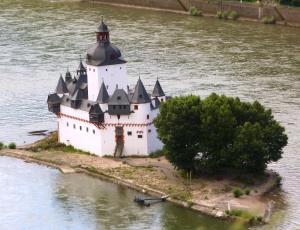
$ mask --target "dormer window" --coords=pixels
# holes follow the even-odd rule
[[[138,105],[134,105],[134,110],[138,110]]]
[[[121,100],[121,96],[119,96],[118,95],[117,100]]]

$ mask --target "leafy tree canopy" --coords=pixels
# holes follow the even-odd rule
[[[275,120],[270,109],[264,108],[260,103],[256,101],[252,103],[246,102],[241,102],[239,98],[227,97],[223,95],[212,94],[203,100],[196,96],[183,96],[173,98],[161,104],[160,113],[154,122],[158,132],[159,137],[164,144],[167,151],[167,157],[173,165],[180,169],[211,173],[226,169],[232,169],[249,172],[260,173],[264,171],[268,163],[278,161],[281,157],[283,152],[283,148],[287,143],[287,136],[284,132],[284,128]]]

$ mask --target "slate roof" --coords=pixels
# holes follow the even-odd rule
[[[159,81],[157,80],[154,87],[152,94],[153,97],[158,97],[165,96],[165,94],[161,86]]]
[[[79,101],[84,99],[84,90],[82,89],[77,89],[71,98],[72,101]]]
[[[58,94],[62,94],[67,93],[69,92],[66,85],[65,80],[64,82],[63,78],[61,74],[60,77],[58,81],[58,84],[57,84],[55,92]]]
[[[107,103],[109,99],[109,96],[105,85],[103,81],[102,83],[99,91],[99,93],[96,101],[103,104],[103,103]]]
[[[107,43],[97,43],[88,49],[86,57],[86,63],[90,65],[97,66],[110,65],[126,63],[126,61],[122,58],[121,53],[119,49],[109,42],[105,42]]]
[[[50,104],[59,104],[61,102],[61,98],[59,97],[57,93],[52,93],[54,94],[49,94],[47,99],[47,103]]]
[[[130,102],[128,96],[124,90],[122,89],[116,89],[111,97],[109,98],[108,105],[130,105]]]
[[[135,87],[135,89],[132,96],[131,101],[133,103],[138,104],[145,103],[149,103],[151,100],[147,92],[146,91],[144,86],[141,80],[142,79],[139,79]]]
[[[91,107],[89,111],[90,114],[103,114],[103,112],[100,106],[98,105],[100,104],[95,104],[91,105]]]

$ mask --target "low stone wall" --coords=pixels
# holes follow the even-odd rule
[[[172,10],[178,11],[185,12],[185,9],[189,9],[191,5],[203,10],[201,11],[205,14],[210,14],[214,15],[221,10],[221,3],[217,0],[90,0],[90,2],[96,2],[110,4],[117,4],[126,5],[134,7],[146,7],[159,9]],[[284,18],[286,23],[289,24],[300,26],[300,9],[283,6],[277,6],[278,11],[273,7],[265,7],[261,9],[261,17],[268,16],[274,16],[277,21],[283,21],[282,17]],[[222,1],[222,9],[225,11],[236,11],[240,17],[252,20],[259,20],[259,8],[258,4],[250,3],[246,3],[232,2]]]
[[[111,4],[119,4],[130,5],[147,7],[156,8],[166,9],[173,10],[183,11],[184,10],[180,4],[179,1],[175,0],[91,0],[91,2],[99,2]]]

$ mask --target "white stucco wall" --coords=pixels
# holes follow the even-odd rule
[[[103,80],[105,84],[109,95],[112,95],[117,85],[119,89],[123,88],[127,93],[127,81],[128,83],[127,76],[126,65],[124,64],[118,64],[114,65],[100,66],[95,66],[87,65],[88,87],[88,96],[89,100],[96,101],[102,82]]]
[[[124,131],[124,147],[122,155],[124,156],[137,155],[143,155],[145,156],[157,150],[161,149],[163,145],[157,137],[156,129],[152,123],[154,118],[157,116],[159,109],[153,110],[150,109],[150,103],[144,104],[137,104],[138,109],[134,109],[135,104],[131,104],[131,110],[135,112],[128,115],[121,115],[119,120],[116,115],[110,115],[105,112],[105,123],[104,121],[105,128],[103,129],[97,127],[93,124],[88,122],[89,120],[89,116],[88,112],[61,105],[61,116],[58,120],[59,124],[59,132],[60,142],[73,146],[76,148],[101,156],[108,155],[113,156],[115,151],[116,144],[115,135],[115,130],[116,126],[122,126]],[[100,104],[103,111],[107,111],[107,104]]]

